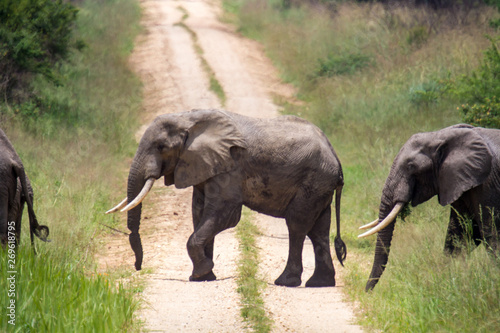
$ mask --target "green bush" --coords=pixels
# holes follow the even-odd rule
[[[470,105],[471,104],[465,104],[460,107],[464,115],[464,120],[465,122],[475,126],[479,126],[491,128],[500,128],[500,101],[495,95],[491,98],[485,98],[483,103]]]
[[[432,104],[437,103],[442,93],[443,85],[436,81],[430,81],[411,87],[409,92],[410,96],[410,102],[417,106],[428,105]]]
[[[2,77],[0,84],[0,93],[8,99],[25,100],[28,96],[26,87],[34,74],[41,74],[53,82],[58,84],[58,79],[55,65],[60,61],[68,58],[72,46],[82,48],[82,43],[73,43],[72,33],[78,10],[72,5],[61,0],[1,0],[0,5],[0,70]]]
[[[319,59],[319,66],[317,71],[315,74],[319,77],[331,77],[335,75],[347,75],[356,73],[357,71],[369,66],[371,63],[371,58],[368,56],[361,53],[348,53],[344,54],[329,54],[326,59]]]
[[[500,91],[500,54],[498,48],[499,37],[496,38],[488,37],[491,43],[490,47],[485,51],[483,59],[480,66],[471,74],[460,78],[454,82],[451,82],[451,92],[460,100],[464,103],[456,109],[462,112],[464,121],[473,125],[487,127],[500,128],[500,105],[499,101]]]

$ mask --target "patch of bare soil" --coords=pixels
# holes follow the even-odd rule
[[[198,0],[142,0],[144,33],[139,37],[130,63],[144,83],[143,127],[137,133],[138,141],[147,126],[157,115],[199,108],[221,108],[220,102],[209,89],[209,79],[203,70],[199,56],[194,49],[190,34],[179,23],[185,10],[189,17],[183,21],[196,34],[206,60],[215,73],[227,96],[225,108],[231,111],[255,117],[273,117],[279,114],[271,99],[272,94],[292,99],[294,89],[281,83],[275,70],[258,43],[242,38],[229,26],[219,22],[220,3]],[[191,190],[178,190],[157,185],[144,201],[141,231],[144,250],[143,270],[150,273],[143,274],[145,289],[141,296],[145,303],[139,314],[149,332],[241,332],[248,331],[240,316],[239,297],[236,291],[236,268],[239,252],[234,230],[227,230],[216,237],[214,258],[217,280],[212,282],[188,282],[192,267],[185,245],[192,231],[191,210]],[[261,256],[260,275],[268,284],[264,297],[266,307],[275,323],[272,332],[361,332],[360,328],[351,324],[353,316],[350,306],[342,301],[342,280],[338,279],[336,288],[290,288],[274,286],[273,282],[284,269],[288,253],[288,234],[284,221],[255,213],[255,222],[264,234],[258,241]],[[103,252],[97,257],[101,270],[122,269],[133,270],[134,257],[125,235],[117,233],[106,238]],[[304,248],[304,281],[312,274],[314,263],[312,246],[309,241]],[[124,215],[121,229],[126,230],[126,220]],[[339,264],[335,262],[337,272],[343,271]]]

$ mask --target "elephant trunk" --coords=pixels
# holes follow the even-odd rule
[[[395,222],[393,222],[377,234],[377,239],[375,251],[374,261],[371,273],[365,288],[365,291],[369,291],[373,289],[378,282],[387,264],[388,260]]]
[[[374,259],[372,270],[365,288],[367,292],[373,289],[378,282],[387,264],[397,215],[403,206],[403,202],[397,202],[393,205],[393,195],[384,190],[380,206],[379,214],[378,225],[373,228],[371,232],[377,232],[377,238]],[[370,234],[370,231],[369,231],[363,235]]]
[[[139,231],[142,209],[142,204],[141,202],[127,212],[127,227],[131,232],[129,236],[129,241],[136,258],[135,265],[136,270],[141,270],[143,258],[143,250]],[[130,170],[128,181],[127,198],[129,198],[130,202],[135,199],[142,190],[146,182],[143,177],[134,165],[133,165]]]
[[[129,174],[127,188],[127,197],[116,206],[106,212],[106,214],[113,213],[118,211],[127,212],[127,227],[131,232],[129,235],[129,241],[136,258],[135,265],[136,270],[141,270],[143,258],[143,251],[141,239],[139,231],[142,209],[142,202],[151,189],[156,179],[160,178],[161,172],[161,165],[154,160],[151,164],[151,159],[148,160],[148,156],[141,153],[139,149],[134,158]],[[150,166],[146,171],[143,166]]]

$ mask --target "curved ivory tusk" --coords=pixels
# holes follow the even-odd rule
[[[121,210],[121,212],[125,212],[132,209],[141,203],[143,200],[147,195],[151,189],[155,181],[155,179],[153,178],[149,178],[146,182],[140,193],[138,194],[136,198],[125,207]]]
[[[358,228],[359,230],[371,228],[377,225],[379,221],[378,217],[377,219],[372,222],[369,223]]]
[[[381,222],[376,226],[368,231],[358,236],[358,238],[361,238],[369,236],[374,234],[385,228],[387,226],[392,222],[393,222],[402,208],[404,203],[398,202],[394,207],[388,216]]]
[[[105,214],[113,213],[121,209],[126,206],[127,202],[128,202],[128,198],[127,197],[117,205],[111,209],[106,212]]]

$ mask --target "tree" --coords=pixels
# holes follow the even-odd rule
[[[19,101],[25,98],[26,92],[30,81],[35,74],[41,74],[54,83],[58,82],[55,66],[59,61],[67,59],[72,48],[79,45],[74,43],[72,34],[78,11],[74,6],[61,0],[1,0],[0,5],[0,91],[3,100],[8,101],[12,100]]]

